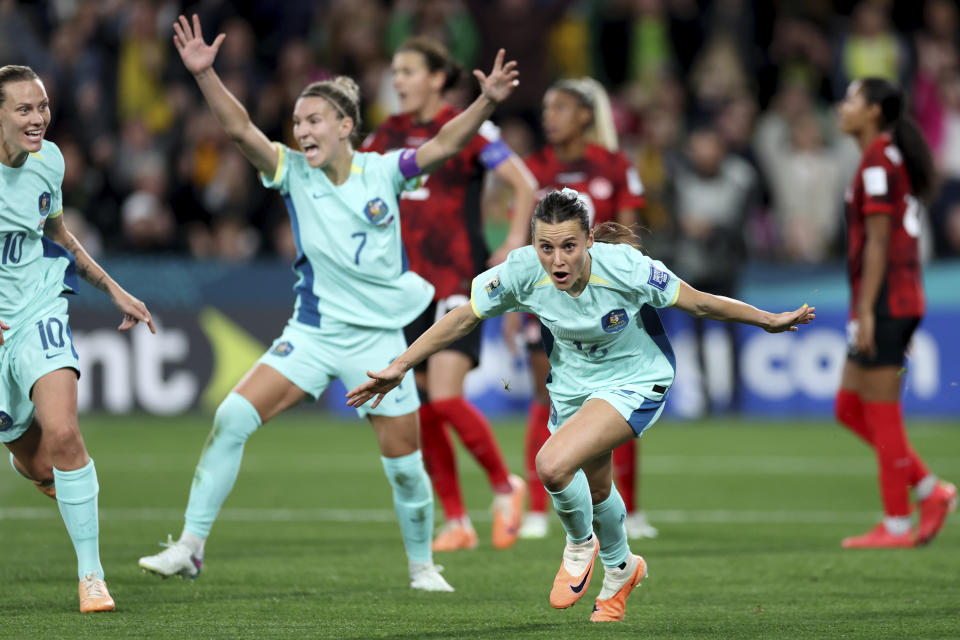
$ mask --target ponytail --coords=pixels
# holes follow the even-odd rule
[[[905,93],[897,86],[884,78],[870,77],[858,81],[865,102],[869,105],[879,105],[881,113],[879,125],[881,130],[890,132],[894,143],[903,157],[904,165],[910,179],[912,192],[917,198],[926,203],[933,197],[935,188],[935,167],[930,148],[915,122],[907,114]]]
[[[611,244],[628,244],[639,250],[642,246],[639,237],[629,227],[612,221],[608,221],[595,226],[593,229],[594,241]]]

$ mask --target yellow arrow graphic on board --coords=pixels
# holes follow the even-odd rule
[[[213,350],[213,369],[210,380],[202,396],[202,405],[207,410],[213,412],[236,384],[266,350],[266,346],[214,307],[206,307],[199,312],[198,321],[201,328],[207,336]]]

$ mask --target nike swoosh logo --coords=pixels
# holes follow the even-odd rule
[[[407,396],[408,395],[405,395],[395,398],[395,402],[398,403],[399,403],[405,400]]]
[[[575,593],[579,594],[583,589],[589,577],[593,567],[591,566],[585,574],[581,582],[576,586],[570,585],[571,590]]]
[[[50,359],[63,355],[62,353],[59,353],[51,355],[46,355],[45,358],[49,360]]]

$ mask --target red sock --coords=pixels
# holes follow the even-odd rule
[[[613,462],[613,473],[615,485],[623,500],[626,507],[626,513],[631,515],[635,510],[636,450],[636,439],[633,439],[614,449],[612,458]]]
[[[445,428],[443,419],[434,409],[431,403],[421,404],[419,412],[421,431],[421,448],[426,469],[431,479],[432,485],[440,500],[447,520],[462,517],[466,513],[456,469],[456,462],[453,447]]]
[[[548,425],[550,410],[548,406],[542,405],[534,401],[530,403],[529,408],[525,442],[526,471],[529,497],[529,511],[545,513],[546,507],[546,492],[537,474],[535,460],[537,454],[550,435]]]
[[[879,476],[885,512],[887,516],[908,516],[910,512],[909,507],[909,483],[913,461],[902,419],[901,408],[899,402],[889,403],[885,402],[875,403],[863,403],[863,415],[873,434],[879,469]]]
[[[485,470],[495,492],[508,494],[512,489],[509,480],[509,472],[490,426],[483,414],[471,403],[461,396],[430,402],[437,414],[452,425],[459,435],[463,444]]]

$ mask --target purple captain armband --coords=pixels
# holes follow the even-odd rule
[[[417,149],[411,148],[407,148],[400,153],[398,165],[401,173],[405,179],[410,179],[422,174],[422,169],[417,165],[416,156]]]

